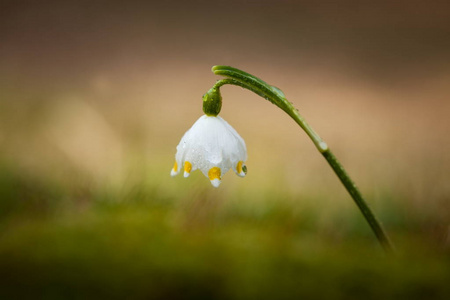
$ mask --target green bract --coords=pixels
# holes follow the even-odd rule
[[[219,88],[213,87],[207,93],[203,95],[203,109],[204,113],[208,116],[217,116],[220,112],[222,105],[222,99]]]

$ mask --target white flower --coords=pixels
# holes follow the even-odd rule
[[[244,177],[246,173],[246,167],[244,163],[247,159],[247,152],[245,142],[236,131],[225,120],[218,116],[211,116],[203,115],[194,124],[183,136],[177,148],[174,167],[171,172],[172,177],[177,175],[183,167],[184,171],[184,177],[188,177],[193,170],[200,169],[204,175],[208,177],[214,187],[218,187],[221,181],[221,177],[231,168],[239,176]]]

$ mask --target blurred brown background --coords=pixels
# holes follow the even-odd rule
[[[328,144],[375,206],[388,195],[399,201],[399,206],[414,207],[420,214],[428,211],[444,220],[448,218],[450,190],[449,122],[450,104],[450,6],[448,1],[307,1],[232,0],[218,1],[1,1],[0,9],[0,154],[4,162],[28,173],[67,179],[88,176],[101,182],[106,179],[120,182],[136,174],[150,174],[149,179],[171,188],[185,183],[182,178],[169,179],[175,148],[182,135],[201,114],[201,97],[218,78],[209,71],[214,64],[230,65],[245,70],[280,88]],[[227,174],[220,189],[238,188],[256,196],[261,183],[279,185],[294,194],[325,195],[331,204],[342,198],[339,208],[353,205],[333,174],[306,136],[282,111],[247,91],[228,86],[223,88],[224,106],[221,114],[246,140],[249,153],[249,175],[243,180]],[[198,182],[186,183],[185,187],[209,183],[198,173]],[[439,223],[441,234],[447,234],[446,223]]]

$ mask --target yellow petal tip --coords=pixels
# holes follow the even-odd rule
[[[221,169],[218,167],[214,167],[210,169],[208,173],[208,176],[210,180],[212,185],[217,188],[220,185],[221,181]]]
[[[174,176],[178,174],[178,165],[176,161],[175,162],[170,174],[172,175],[170,176]]]
[[[236,172],[238,176],[243,177],[246,175],[245,169],[246,169],[245,165],[244,165],[243,161],[239,161],[236,167]]]
[[[208,173],[208,176],[211,181],[215,179],[217,179],[221,180],[221,169],[218,167],[214,167],[210,169]]]
[[[192,169],[192,165],[189,161],[185,161],[184,168],[184,177],[188,177],[189,176]]]

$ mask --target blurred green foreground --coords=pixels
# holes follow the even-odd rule
[[[120,187],[97,187],[55,179],[30,177],[3,163],[0,175],[0,299],[80,299],[93,298],[170,299],[181,298],[204,299],[292,299],[301,297],[323,299],[400,299],[444,299],[450,295],[450,259],[448,252],[421,238],[413,238],[414,234],[407,234],[406,224],[392,220],[389,227],[398,231],[393,237],[398,247],[398,254],[394,256],[385,255],[355,210],[350,216],[335,216],[328,227],[320,224],[318,211],[286,200],[293,196],[265,188],[267,195],[255,206],[238,194],[214,189],[205,184],[193,191],[193,187],[205,178],[193,175],[192,181],[175,181],[182,186],[175,191],[152,175]],[[332,227],[347,228],[338,235]],[[387,214],[381,216],[389,221]]]

